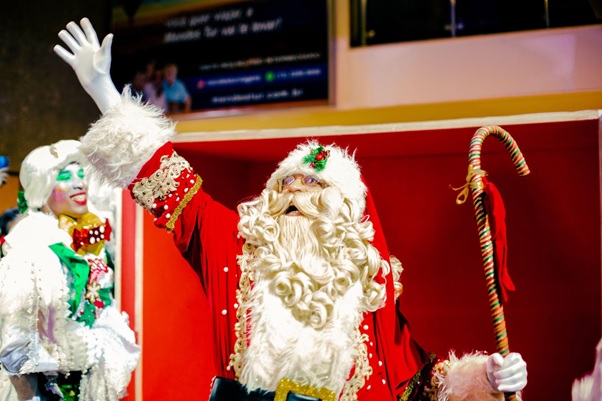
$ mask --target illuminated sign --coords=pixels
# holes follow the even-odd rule
[[[182,100],[188,94],[192,112],[222,109],[328,103],[330,90],[329,45],[329,0],[253,0],[230,2],[171,1],[151,0],[130,2],[123,0],[115,4],[113,11],[113,79],[120,84],[132,83],[142,93],[140,81],[148,66],[161,74],[169,64],[176,68],[178,84],[170,87],[158,75],[154,84],[160,95]],[[183,112],[166,99],[163,107],[175,112]],[[152,80],[149,73],[145,80],[148,89]],[[144,94],[152,100],[155,93]]]

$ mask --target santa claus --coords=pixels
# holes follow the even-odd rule
[[[56,45],[55,52],[74,69],[81,83],[104,114],[82,139],[82,148],[90,160],[113,184],[129,188],[134,199],[155,216],[155,224],[172,232],[176,246],[198,274],[209,299],[215,343],[214,363],[219,375],[207,393],[212,401],[233,400],[423,400],[502,400],[505,392],[521,391],[526,384],[526,364],[516,352],[507,356],[475,354],[441,358],[423,351],[412,339],[405,320],[395,301],[400,292],[401,263],[388,255],[382,233],[375,231],[375,212],[355,158],[344,149],[311,141],[299,145],[279,165],[258,197],[239,205],[237,211],[229,210],[203,191],[201,179],[186,160],[174,152],[170,141],[174,134],[174,124],[157,109],[132,96],[128,88],[120,95],[109,77],[111,34],[100,44],[88,19],[81,19],[81,26],[71,21],[58,35],[71,51]]]

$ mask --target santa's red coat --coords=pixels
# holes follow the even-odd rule
[[[241,272],[236,260],[241,253],[244,239],[238,235],[238,214],[219,203],[201,189],[193,188],[193,180],[180,185],[180,196],[191,191],[188,197],[181,197],[180,202],[165,202],[166,207],[162,207],[155,214],[157,226],[165,228],[165,222],[174,212],[179,213],[171,228],[175,245],[198,275],[208,299],[210,310],[209,323],[213,330],[214,352],[213,359],[217,375],[234,379],[234,370],[228,367],[236,339],[235,331],[237,300],[236,296]],[[383,401],[399,399],[405,393],[404,399],[419,400],[423,397],[421,386],[430,380],[431,367],[434,362],[432,355],[427,355],[411,338],[407,322],[394,301],[393,277],[390,272],[386,280],[387,300],[384,306],[374,313],[366,313],[360,329],[369,338],[366,342],[370,362],[373,372],[358,394],[358,401],[375,400]],[[159,170],[162,157],[172,157],[173,151],[171,143],[165,143],[144,166],[130,187]],[[376,230],[373,244],[385,259],[389,260],[389,253],[371,197],[368,195],[366,211]]]

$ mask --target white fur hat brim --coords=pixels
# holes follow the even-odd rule
[[[329,186],[337,188],[342,193],[344,197],[356,201],[362,212],[365,207],[365,201],[367,189],[361,178],[361,174],[359,166],[356,161],[353,154],[349,154],[347,149],[343,149],[334,144],[326,145],[320,145],[316,140],[311,140],[306,143],[300,144],[292,151],[288,155],[284,160],[280,162],[278,168],[273,172],[266,185],[266,189],[280,190],[281,180],[293,174],[301,174],[307,176],[312,176]],[[313,167],[311,163],[306,161],[306,157],[321,146],[328,154],[323,169]]]

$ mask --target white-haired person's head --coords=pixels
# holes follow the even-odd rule
[[[24,196],[29,210],[40,210],[47,209],[57,182],[69,178],[80,179],[85,186],[85,178],[83,171],[88,162],[85,157],[80,151],[80,142],[76,140],[62,140],[53,144],[39,147],[30,152],[22,162],[20,173],[20,181],[24,191]],[[76,204],[83,205],[86,199],[79,199]],[[72,172],[65,172],[65,169],[71,169],[70,165],[74,165]],[[53,213],[57,214],[55,210],[45,210]]]
[[[357,283],[361,284],[364,296],[361,301],[361,311],[374,311],[381,306],[385,298],[385,287],[381,278],[389,272],[390,267],[371,243],[374,237],[374,229],[372,223],[364,217],[367,189],[361,177],[360,169],[353,155],[333,144],[323,146],[313,140],[298,146],[282,161],[267,182],[266,187],[257,198],[239,205],[238,209],[240,217],[239,230],[247,242],[239,262],[253,271],[257,279],[268,278],[273,291],[291,308],[295,317],[316,328],[322,327],[330,321],[334,303]]]

